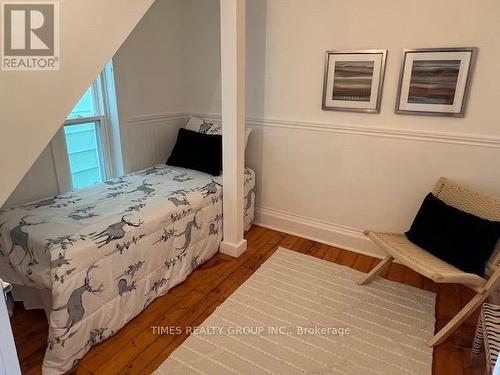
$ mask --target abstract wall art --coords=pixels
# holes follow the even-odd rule
[[[477,52],[477,48],[442,48],[440,49],[424,49],[404,50],[396,106],[396,113],[407,114],[442,115],[464,117],[468,90],[475,56]]]
[[[372,113],[379,113],[387,52],[386,50],[361,50],[357,51],[327,51],[326,56],[322,110],[328,110],[353,111]]]

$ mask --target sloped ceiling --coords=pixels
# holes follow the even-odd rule
[[[60,70],[52,72],[16,72],[0,71],[0,206],[2,205],[27,171],[58,130],[72,108],[84,92],[127,37],[155,0],[62,0],[60,4]],[[0,40],[4,39],[0,30]]]

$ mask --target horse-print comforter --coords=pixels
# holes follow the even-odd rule
[[[43,374],[59,374],[71,369],[90,348],[116,332],[158,297],[183,280],[198,266],[216,253],[222,238],[222,180],[200,172],[171,166],[158,165],[145,170],[129,174],[83,190],[0,211],[0,277],[10,283],[51,290],[52,300],[52,311],[50,315],[48,345],[43,366]],[[245,221],[250,225],[254,212],[255,186],[254,171],[245,169]]]

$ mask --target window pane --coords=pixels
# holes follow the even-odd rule
[[[76,125],[69,125],[64,128],[70,166],[70,170],[74,189],[76,190],[103,182],[103,172],[101,167],[102,163],[98,134],[98,123],[85,123]]]
[[[73,109],[67,119],[72,119],[84,117],[91,117],[97,114],[95,110],[93,98],[92,88],[89,88],[77,104]]]

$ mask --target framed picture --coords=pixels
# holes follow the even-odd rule
[[[477,48],[442,48],[440,49],[420,49],[404,50],[396,106],[396,113],[406,114],[451,116],[464,117],[468,90],[470,83],[475,57],[477,53]]]
[[[327,51],[326,57],[322,106],[322,110],[356,111],[356,112],[379,113],[381,100],[387,50],[359,50],[355,51]]]

